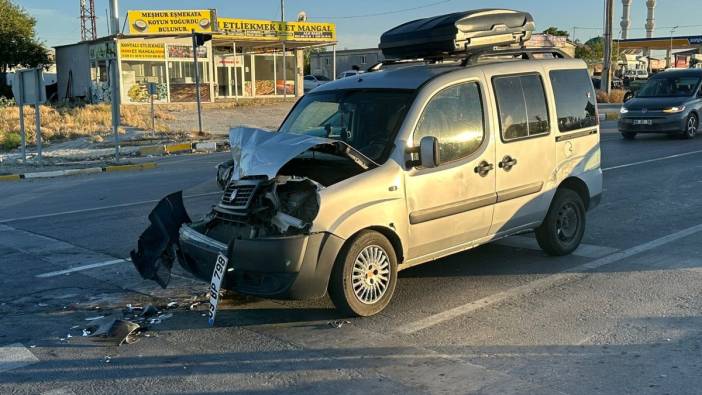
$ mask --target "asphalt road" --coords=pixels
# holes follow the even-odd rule
[[[177,302],[182,306],[201,299],[207,288],[179,271],[167,291],[153,283],[141,281],[129,262],[112,261],[126,257],[147,224],[147,215],[157,200],[172,191],[183,190],[192,216],[206,213],[218,197],[213,167],[228,154],[172,157],[162,160],[156,170],[118,174],[105,174],[0,184],[0,393],[88,394],[93,393],[263,393],[281,392],[326,393],[440,393],[695,394],[702,386],[702,270],[701,251],[702,138],[690,141],[651,135],[624,142],[610,121],[603,125],[602,149],[605,189],[602,204],[590,213],[583,247],[570,257],[550,258],[537,249],[529,235],[515,237],[402,272],[393,302],[380,316],[343,321],[327,299],[311,302],[272,301],[229,296],[220,310],[216,327],[207,327],[206,305],[173,309],[135,343],[119,346],[80,334],[92,322],[85,319],[122,309],[128,304]],[[344,325],[335,329],[328,322],[341,319]]]

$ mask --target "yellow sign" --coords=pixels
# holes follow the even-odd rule
[[[215,14],[214,10],[152,10],[154,11],[140,10],[136,11],[128,11],[129,34],[176,34],[189,33],[194,30],[195,32],[204,33],[212,32],[215,24]]]
[[[161,60],[165,59],[165,48],[164,44],[155,43],[133,42],[125,42],[123,41],[119,43],[120,57],[125,60],[135,60],[156,59]]]
[[[228,38],[239,40],[280,41],[331,42],[336,40],[335,24],[330,23],[288,22],[257,20],[251,20],[227,18],[218,18],[218,30]]]

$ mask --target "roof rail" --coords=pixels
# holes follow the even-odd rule
[[[550,55],[554,58],[559,59],[566,59],[571,57],[560,49],[555,47],[546,47],[542,48],[517,48],[497,49],[493,48],[481,50],[459,56],[448,56],[441,58],[411,59],[391,60],[385,60],[375,64],[368,68],[366,72],[372,72],[379,71],[385,66],[402,64],[423,63],[435,63],[445,61],[461,61],[461,66],[466,66],[475,64],[482,58],[494,56],[510,56],[527,60],[537,59],[533,55]]]
[[[520,58],[526,60],[538,59],[533,55],[551,55],[553,58],[562,59],[572,58],[570,56],[560,49],[555,47],[545,47],[543,48],[519,48],[497,49],[493,49],[481,51],[477,51],[469,54],[463,59],[462,64],[464,66],[475,64],[482,58],[488,57],[507,56],[511,56],[514,58]]]

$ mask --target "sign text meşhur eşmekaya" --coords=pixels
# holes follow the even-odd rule
[[[325,42],[334,41],[336,37],[335,25],[330,23],[289,22],[237,19],[229,18],[218,18],[218,30],[229,38],[244,40],[248,39],[269,40],[279,40]]]
[[[160,34],[189,33],[194,30],[195,32],[206,33],[213,31],[213,16],[214,12],[211,10],[162,10],[156,11],[136,10],[130,10],[127,14],[130,34]]]

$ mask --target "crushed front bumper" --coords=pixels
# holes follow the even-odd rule
[[[168,282],[173,262],[176,258],[184,269],[206,282],[210,282],[218,254],[223,252],[229,259],[229,269],[226,273],[221,287],[243,294],[270,298],[303,299],[319,298],[325,294],[332,268],[344,240],[328,232],[252,239],[236,239],[225,244],[202,233],[207,222],[191,223],[184,208],[179,193],[163,198],[149,216],[152,224],[140,237],[138,250],[132,252],[132,260],[142,277],[156,281],[165,288]]]
[[[343,244],[343,240],[329,233],[262,238],[246,240],[242,239],[234,240],[227,246],[198,232],[198,224],[190,225],[184,224],[180,231],[178,254],[179,261],[182,267],[203,281],[210,281],[217,255],[221,252],[229,257],[230,271],[226,272],[222,287],[242,294],[273,298],[298,299],[320,298],[325,294],[331,270],[337,255]]]

